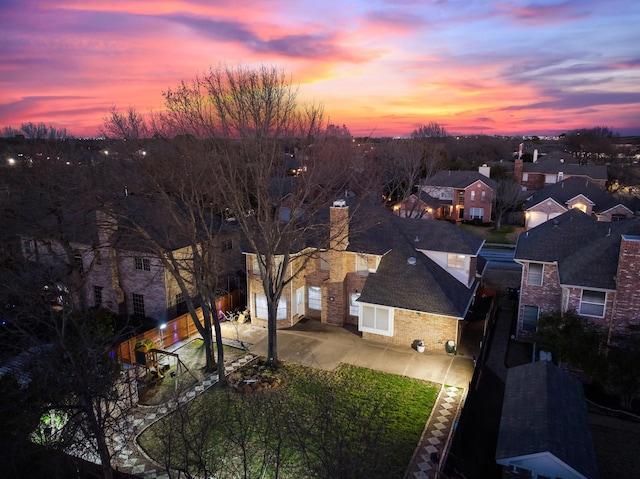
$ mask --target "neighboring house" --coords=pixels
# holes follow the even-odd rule
[[[635,217],[611,223],[599,222],[575,208],[522,234],[518,237],[514,260],[523,265],[516,335],[520,339],[531,340],[537,328],[539,314],[573,310],[613,336],[628,334],[629,330],[640,327],[640,219]]]
[[[514,169],[514,176],[521,185],[524,190],[538,190],[543,188],[548,185],[557,183],[572,177],[579,177],[590,181],[601,188],[605,190],[608,178],[606,165],[591,165],[568,163],[563,159],[548,159],[537,161],[535,154],[534,156],[535,161],[531,163],[519,159],[515,160]]]
[[[400,218],[381,208],[351,213],[344,199],[331,206],[327,237],[332,238],[328,249],[304,248],[292,255],[292,271],[311,253],[312,258],[301,273],[297,274],[283,292],[277,312],[277,328],[291,327],[304,317],[317,318],[325,323],[341,326],[347,324],[356,325],[364,338],[410,346],[421,338],[428,349],[444,351],[445,343],[450,340],[458,342],[461,334],[460,321],[464,320],[473,302],[479,283],[478,270],[482,271],[485,262],[477,257],[484,241],[447,222]],[[263,327],[267,326],[267,307],[255,253],[247,252],[248,300],[252,324]]]
[[[441,201],[434,197],[423,191],[411,195],[404,201],[393,206],[393,212],[398,216],[405,218],[432,219],[437,218],[441,207],[444,206]]]
[[[571,177],[560,182],[547,186],[531,195],[523,206],[525,213],[525,227],[529,229],[556,217],[570,209],[577,208],[588,215],[592,215],[599,221],[616,221],[633,216],[633,212],[617,199],[591,181],[580,177]]]
[[[585,399],[582,384],[568,373],[548,361],[539,361],[508,369],[496,453],[496,463],[503,465],[503,478],[532,478],[597,479],[598,473]]]
[[[72,298],[76,304],[84,304],[89,307],[102,307],[119,314],[165,321],[187,312],[185,298],[174,277],[165,267],[160,258],[137,236],[124,232],[114,219],[101,212],[90,212],[84,218],[72,220],[66,229],[71,232],[68,244],[64,245],[53,236],[46,238],[40,230],[37,234],[21,233],[20,238],[22,253],[25,259],[53,267],[72,263],[79,279]],[[168,230],[162,234],[158,231],[152,232],[152,236],[177,258],[189,258],[190,246],[176,243]],[[223,257],[238,256],[236,263],[242,260],[238,240],[233,232],[220,235],[219,254]],[[193,295],[194,285],[189,273],[185,273],[183,279]],[[221,288],[227,288],[227,275],[233,272],[221,273]],[[159,218],[155,225],[162,223]]]
[[[489,177],[490,168],[486,166],[480,167],[480,172],[470,171],[442,171],[427,179],[422,181],[419,186],[420,191],[427,193],[431,196],[440,200],[441,205],[436,215],[437,219],[443,219],[459,221],[466,220],[477,220],[490,223],[492,215],[492,207],[498,183]]]

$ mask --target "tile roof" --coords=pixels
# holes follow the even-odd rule
[[[572,209],[520,235],[516,245],[515,259],[520,261],[553,262],[558,264],[560,283],[566,285],[616,290],[615,279],[622,234],[640,235],[640,218],[634,217],[618,222],[600,222],[576,209]]]
[[[568,201],[582,194],[591,201],[594,205],[593,209],[595,213],[603,212],[615,206],[623,204],[620,201],[589,180],[581,177],[573,176],[563,181],[552,185],[547,186],[542,189],[535,192],[528,198],[524,206],[525,211],[530,209],[548,199],[552,199],[562,205],[566,205]]]
[[[596,478],[598,474],[583,390],[581,383],[569,374],[548,361],[540,361],[508,369],[496,454],[496,460],[548,452],[556,457],[588,478]]]
[[[421,186],[434,186],[439,187],[466,188],[479,180],[483,182],[493,189],[496,190],[498,186],[497,182],[476,171],[468,171],[464,170],[454,171],[449,170],[447,171],[441,171],[421,182]]]

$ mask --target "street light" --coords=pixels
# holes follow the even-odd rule
[[[161,349],[164,349],[163,339],[164,333],[165,328],[166,330],[166,323],[162,323],[159,328],[160,330],[160,343]]]

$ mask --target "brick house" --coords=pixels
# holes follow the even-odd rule
[[[124,232],[114,219],[102,212],[91,211],[80,218],[74,218],[68,226],[69,238],[68,247],[54,239],[48,239],[40,232],[36,235],[25,232],[20,235],[21,251],[26,260],[53,267],[72,263],[80,279],[72,289],[72,296],[75,304],[84,304],[88,307],[103,307],[117,314],[150,318],[163,322],[186,312],[184,296],[171,272],[166,269],[159,256],[138,237]],[[228,264],[232,264],[230,256],[237,256],[236,263],[242,260],[236,233],[230,230],[220,236],[220,256],[228,258]],[[172,251],[175,258],[188,258],[190,247],[175,241],[170,234],[155,239],[161,241],[166,251]],[[190,273],[185,272],[183,278],[187,287],[194,292],[194,284],[189,277]]]
[[[478,273],[484,262],[477,257],[484,241],[447,222],[402,218],[382,209],[351,212],[343,199],[330,207],[330,243],[326,249],[305,248],[294,254],[292,270],[296,270],[298,261],[308,261],[303,271],[292,279],[283,292],[278,309],[277,328],[291,327],[305,317],[314,318],[335,326],[356,325],[363,338],[409,346],[421,338],[429,349],[442,351],[447,340],[459,341],[461,332],[460,323],[468,313],[480,281]],[[267,325],[266,303],[255,253],[246,252],[248,301],[252,323],[263,328]],[[367,227],[362,229],[362,221],[366,221]]]
[[[525,227],[529,229],[556,217],[570,209],[576,208],[588,215],[593,216],[599,221],[616,221],[633,216],[633,212],[620,201],[591,181],[582,177],[574,176],[557,183],[549,185],[535,192],[528,198],[523,207],[525,214]]]
[[[640,326],[640,219],[636,217],[609,223],[598,221],[575,208],[522,234],[518,238],[514,260],[522,265],[522,273],[516,335],[519,339],[532,340],[537,328],[539,314],[573,310],[613,336],[623,336]]]
[[[525,162],[521,159],[515,160],[514,167],[514,176],[525,191],[539,190],[548,185],[557,183],[572,177],[578,177],[588,180],[600,188],[605,189],[608,178],[606,165],[589,165],[565,162],[563,158],[549,159],[538,161],[534,154],[534,163]]]
[[[436,198],[423,191],[418,192],[410,195],[405,201],[398,203],[393,206],[393,211],[396,215],[404,218],[435,219],[444,219],[437,216],[443,211],[441,209],[442,205],[439,199]]]
[[[492,207],[498,183],[489,177],[490,168],[485,165],[478,172],[472,171],[442,171],[427,179],[422,181],[419,186],[420,191],[426,193],[440,201],[440,206],[436,214],[436,218],[456,221],[469,220],[477,220],[490,223],[492,215]]]

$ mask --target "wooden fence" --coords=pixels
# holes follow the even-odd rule
[[[158,349],[167,349],[175,344],[188,338],[198,332],[190,314],[186,313],[169,321],[161,328],[154,328],[122,342],[115,348],[114,352],[121,363],[131,364],[135,364],[135,345],[140,341],[144,339],[148,339],[154,342]],[[236,308],[240,305],[240,293],[236,290],[224,296],[220,297],[216,300],[216,304],[217,310],[226,311],[230,311]],[[203,324],[203,318],[202,309],[198,308],[196,312],[201,325]]]

